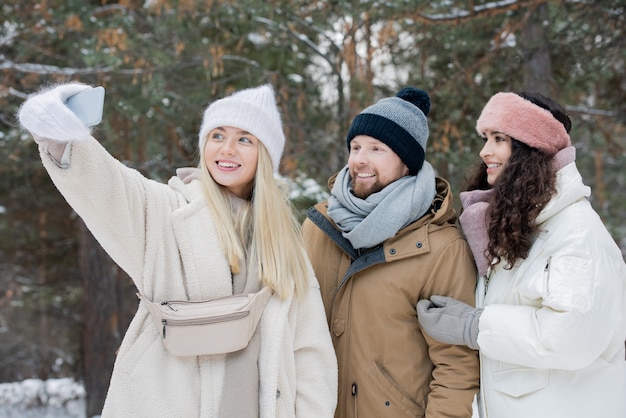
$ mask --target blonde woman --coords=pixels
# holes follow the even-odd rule
[[[239,351],[211,355],[183,356],[172,355],[163,344],[161,330],[152,321],[145,302],[141,302],[124,338],[116,360],[102,417],[170,416],[193,417],[332,417],[336,406],[337,368],[317,282],[301,244],[299,227],[286,198],[275,179],[285,141],[272,87],[268,85],[243,90],[214,102],[205,110],[199,136],[200,162],[198,168],[181,170],[165,184],[150,180],[113,158],[91,135],[91,131],[65,105],[66,98],[91,87],[72,82],[39,92],[27,100],[18,114],[21,125],[31,133],[38,144],[43,164],[56,186],[114,260],[131,276],[139,292],[152,301],[184,300],[199,301],[230,295],[254,293],[267,286],[273,293],[247,346]]]

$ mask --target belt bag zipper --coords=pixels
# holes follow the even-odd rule
[[[213,317],[205,318],[181,319],[162,319],[161,322],[163,326],[163,338],[166,339],[166,326],[175,327],[201,325],[215,324],[213,323],[226,322],[231,321],[247,317],[251,313],[248,311],[240,312]]]

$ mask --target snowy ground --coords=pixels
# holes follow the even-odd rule
[[[21,382],[11,383],[0,383],[0,417],[9,418],[86,418],[85,409],[85,391],[83,385],[69,378],[53,379],[45,381],[34,379],[28,379]],[[473,418],[478,418],[476,404],[474,404],[474,413]]]
[[[45,381],[34,379],[29,379],[14,383],[0,383],[0,418],[85,418],[85,391],[83,386],[70,378],[63,379],[52,379]]]

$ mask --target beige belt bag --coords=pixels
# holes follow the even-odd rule
[[[140,293],[136,294],[148,309],[161,335],[163,343],[168,352],[176,356],[193,356],[226,353],[237,351],[247,346],[255,331],[264,309],[272,293],[269,288],[263,287],[259,292],[255,293],[228,296],[205,301],[176,301],[154,302],[149,300]]]

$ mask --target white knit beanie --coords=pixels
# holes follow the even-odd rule
[[[275,174],[278,170],[285,142],[280,113],[276,104],[274,92],[271,85],[267,84],[258,87],[245,89],[211,103],[205,111],[199,135],[199,147],[202,148],[203,141],[210,131],[215,128],[229,126],[239,128],[249,132],[260,140],[269,152]]]

